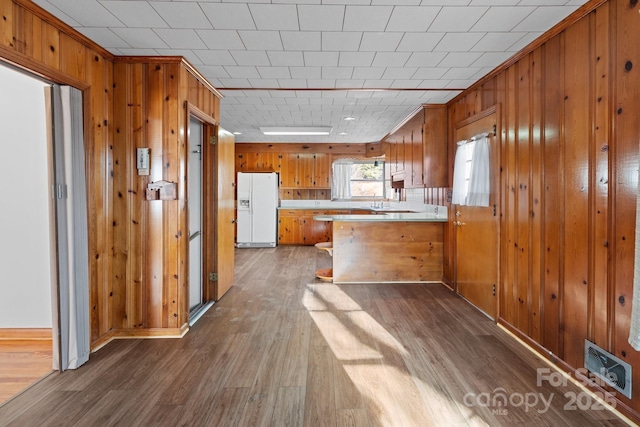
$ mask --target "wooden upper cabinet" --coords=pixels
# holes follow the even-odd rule
[[[314,178],[313,174],[314,170],[313,166],[314,160],[313,154],[309,153],[303,153],[297,155],[297,167],[298,171],[297,176],[297,183],[296,187],[301,188],[309,188],[313,187]]]
[[[424,112],[423,156],[424,160],[423,186],[430,188],[439,187],[446,187],[448,184],[447,161],[447,109],[445,105],[424,105]]]
[[[405,147],[406,168],[405,183],[405,188],[412,188],[423,187],[423,173],[424,169],[423,164],[423,133],[424,113],[420,110],[407,124],[407,139],[409,142]]]
[[[331,188],[331,156],[323,153],[317,153],[312,156],[314,156],[313,187],[316,188]]]

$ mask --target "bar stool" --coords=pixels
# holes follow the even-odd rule
[[[328,282],[332,282],[332,278],[333,272],[332,268],[325,269],[318,269],[316,272],[316,277],[323,281]],[[333,255],[333,251],[332,242],[320,242],[315,244],[314,246],[320,250],[327,251],[330,257]]]

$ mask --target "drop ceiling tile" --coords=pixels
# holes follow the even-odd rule
[[[353,74],[353,67],[322,67],[322,79],[349,79]]]
[[[471,29],[471,31],[504,32],[510,31],[514,27],[534,11],[535,7],[525,7],[521,6],[513,7],[491,7],[477,22]]]
[[[225,66],[224,69],[228,72],[229,77],[237,79],[244,78],[261,78],[256,67],[248,66]]]
[[[366,80],[377,79],[381,79],[386,69],[385,67],[355,67],[353,73],[353,78],[356,79]]]
[[[474,80],[451,80],[449,84],[445,87],[452,88],[460,88],[465,89],[472,85],[476,81]]]
[[[322,0],[322,4],[332,4],[349,5],[366,6],[371,4],[369,0]]]
[[[252,16],[247,5],[245,4],[217,3],[204,3],[200,6],[215,29],[240,30],[252,30],[256,29]]]
[[[168,47],[164,41],[154,32],[150,29],[126,28],[113,28],[113,30],[117,35],[131,46],[135,46],[137,48],[166,48]]]
[[[514,31],[543,32],[551,28],[550,22],[555,22],[567,16],[575,10],[578,6],[540,6],[523,20],[517,26],[513,28]]]
[[[245,47],[237,31],[233,30],[197,30],[196,32],[209,49],[224,49],[237,50],[245,48]]]
[[[405,33],[396,51],[421,52],[425,52],[432,51],[446,33]]]
[[[304,58],[302,52],[290,51],[268,51],[267,54],[269,58],[270,62],[272,66],[304,66]]]
[[[303,51],[317,51],[321,50],[321,32],[309,31],[281,31],[280,34],[284,49],[286,50]]]
[[[82,26],[97,27],[121,27],[124,25],[120,21],[96,0],[52,0],[50,3],[65,14],[72,18],[76,22]]]
[[[470,78],[474,80],[478,80],[480,79],[495,69],[495,67],[483,67],[475,74]]]
[[[440,10],[440,7],[412,6],[396,6],[393,11],[386,27],[386,31],[417,32],[425,32],[433,22]]]
[[[280,88],[279,81],[276,79],[258,79],[250,78],[249,81],[252,87],[269,88]]]
[[[471,0],[469,6],[514,6],[519,4],[521,0]]]
[[[235,61],[228,50],[194,50],[194,52],[198,58],[200,58],[201,62],[206,65],[237,65],[236,61]]]
[[[446,56],[438,65],[444,67],[465,67],[469,66],[481,56],[482,54],[478,52],[450,52]]]
[[[386,27],[393,9],[391,6],[347,6],[346,9],[343,27],[343,31],[384,31]]]
[[[377,67],[400,67],[404,66],[411,55],[409,52],[377,52],[373,61],[372,66]]]
[[[447,87],[447,86],[450,82],[449,80],[439,79],[435,80],[429,79],[424,79],[419,83],[418,88],[433,89],[438,89]]]
[[[261,77],[267,79],[273,79],[290,78],[291,74],[288,67],[280,67],[268,66],[266,67],[256,67]]]
[[[520,5],[543,6],[562,6],[566,4],[568,0],[521,0],[519,4]]]
[[[484,52],[480,58],[471,64],[475,67],[496,67],[508,59],[513,56],[513,52]]]
[[[416,79],[431,80],[435,80],[441,78],[448,70],[448,68],[428,67],[419,67],[416,71],[412,77]]]
[[[385,88],[390,87],[393,82],[393,80],[380,79],[367,79],[362,87],[367,88]]]
[[[202,10],[197,3],[193,2],[186,3],[162,2],[157,1],[149,3],[168,24],[172,28],[211,29],[211,24],[207,18],[202,12]]]
[[[318,66],[319,67],[290,67],[291,77],[295,79],[318,79],[322,78],[322,67]]]
[[[447,54],[444,52],[414,52],[409,59],[405,65],[405,66],[416,67],[432,67],[438,65]]]
[[[365,79],[345,79],[347,80],[336,79],[336,88],[362,88],[364,84]]]
[[[265,51],[229,51],[239,66],[240,65],[246,65],[265,66],[270,65],[269,59]]]
[[[208,78],[230,78],[230,77],[226,70],[224,66],[199,66],[197,71],[199,71]]]
[[[243,30],[241,31],[237,31],[247,50],[268,50],[272,51],[279,50],[283,49],[279,31],[247,31]]]
[[[148,1],[102,1],[101,4],[122,22],[126,27],[135,28],[165,28],[169,26],[156,11],[150,5]]]
[[[221,87],[227,87],[231,88],[238,87],[246,88],[247,87],[251,87],[249,81],[246,79],[232,79],[234,78],[225,79],[221,78],[217,80],[219,80],[221,84]]]
[[[322,51],[358,51],[362,40],[363,32],[322,32]]]
[[[345,6],[331,5],[300,5],[298,8],[298,17],[301,31],[341,31],[344,19]]]
[[[306,80],[302,79],[280,79],[279,82],[281,88],[306,88],[307,84]]]
[[[417,70],[417,68],[409,67],[387,67],[383,75],[383,79],[411,79]]]
[[[516,42],[523,37],[527,33],[521,33],[498,32],[494,33],[488,33],[475,45],[469,50],[476,51],[498,52],[507,51]]]
[[[381,5],[402,6],[418,6],[421,4],[421,0],[372,0],[371,3],[373,5]]]
[[[466,67],[458,68],[460,67],[455,67],[450,69],[441,77],[444,79],[454,80],[455,79],[469,79],[476,73],[481,69],[479,68],[470,67]]]
[[[393,33],[387,32],[365,32],[363,35],[362,41],[359,51],[381,51],[394,52],[402,39],[403,33],[397,32]]]
[[[468,51],[484,37],[485,33],[471,33],[451,32],[446,34],[434,49],[434,51],[447,52],[464,52]]]
[[[459,32],[467,31],[476,24],[476,23],[488,9],[487,7],[473,7],[444,7],[437,16],[432,24],[429,28],[429,32],[448,32],[452,31]]]
[[[328,88],[334,88],[336,87],[336,83],[335,79],[308,79],[307,82],[307,87],[319,89]]]
[[[258,30],[299,30],[298,23],[297,8],[295,5],[273,4],[249,4],[250,11]]]
[[[196,49],[205,49],[207,47],[194,30],[186,29],[156,29],[155,32],[170,48],[181,49],[185,49],[189,48]]]
[[[101,46],[108,49],[111,48],[130,48],[131,46],[112,31],[110,29],[106,28],[83,27],[78,29],[78,31],[86,36],[90,39],[96,42]]]
[[[304,52],[304,66],[337,66],[338,62],[339,52]]]
[[[371,66],[374,59],[375,53],[373,52],[340,52],[339,65],[342,66],[365,67]]]
[[[525,35],[515,43],[511,46],[507,49],[512,52],[518,52],[543,34],[542,32],[528,32],[530,33],[525,33]]]
[[[420,81],[416,80],[394,80],[392,84],[388,87],[397,88],[417,88]]]
[[[266,105],[282,105],[286,104],[286,98],[262,98],[262,103]]]

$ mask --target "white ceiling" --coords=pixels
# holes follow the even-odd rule
[[[256,0],[251,2],[230,0],[181,0],[147,1],[125,0],[34,0],[39,5],[116,55],[180,55],[188,59],[224,96],[221,106],[221,126],[232,132],[242,132],[235,137],[237,142],[377,142],[422,103],[445,103],[588,1],[579,0]],[[329,137],[268,137],[259,132],[259,126],[330,126],[334,129]],[[343,121],[346,116],[356,117],[355,121]]]

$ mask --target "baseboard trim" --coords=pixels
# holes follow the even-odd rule
[[[165,339],[180,338],[184,337],[189,330],[189,324],[186,323],[179,328],[153,328],[137,329],[113,330],[106,334],[93,344],[91,349],[91,353],[94,353],[115,339]]]
[[[52,328],[0,328],[0,340],[43,340],[43,341],[47,340],[52,341]]]

